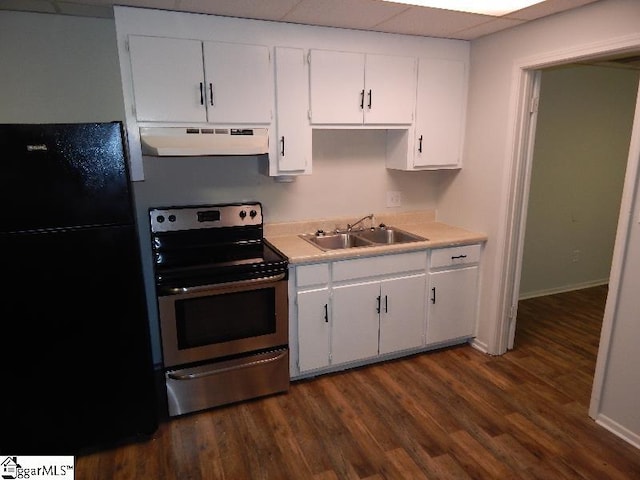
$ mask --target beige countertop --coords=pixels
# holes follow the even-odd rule
[[[373,225],[377,225],[381,223],[398,228],[422,237],[427,240],[402,244],[360,247],[324,251],[299,237],[300,234],[312,233],[320,229],[328,232],[340,228],[345,228],[347,223],[354,222],[357,218],[341,218],[312,220],[303,222],[293,222],[265,224],[265,238],[277,249],[289,258],[289,264],[297,264],[323,262],[340,259],[353,258],[390,253],[397,253],[451,246],[485,242],[488,238],[485,234],[471,231],[443,223],[435,221],[435,213],[428,211],[423,212],[411,212],[396,214],[375,214]],[[366,219],[364,226],[369,228],[370,224]]]

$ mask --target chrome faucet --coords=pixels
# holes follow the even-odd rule
[[[360,219],[353,224],[347,224],[347,230],[348,232],[353,230],[353,228],[362,222],[367,219],[370,219],[372,222],[373,223],[374,214],[372,213]]]

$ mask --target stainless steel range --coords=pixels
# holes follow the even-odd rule
[[[150,209],[150,218],[156,289],[158,303],[169,414],[174,416],[251,398],[286,391],[289,385],[287,259],[263,238],[262,204],[256,202],[239,204],[199,205]]]

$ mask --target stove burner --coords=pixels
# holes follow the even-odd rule
[[[286,257],[272,247],[263,237],[263,220],[261,203],[255,202],[242,204],[199,205],[150,209],[152,241],[157,286],[164,289],[190,287],[266,277],[286,272],[288,264]]]

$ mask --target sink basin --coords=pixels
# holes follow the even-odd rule
[[[299,236],[322,250],[333,250],[360,247],[388,245],[428,240],[424,238],[393,227],[379,227],[368,230],[362,230],[350,232],[323,234],[303,234]]]
[[[335,234],[328,234],[320,236],[311,234],[312,235],[301,235],[302,238],[324,250],[330,250],[368,246],[372,245],[369,241],[365,240],[354,234],[350,233],[337,233]]]
[[[385,228],[377,228],[360,232],[358,232],[358,236],[377,244],[394,244],[427,240],[425,238],[391,227],[387,227]]]

